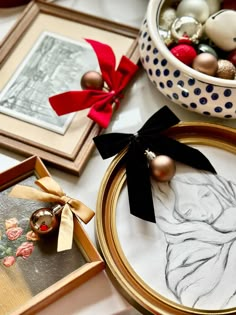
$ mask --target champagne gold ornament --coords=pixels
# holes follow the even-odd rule
[[[145,153],[147,157],[153,178],[157,180],[157,181],[164,182],[171,180],[174,175],[175,175],[176,169],[174,160],[169,157],[165,155],[157,155],[151,151],[147,150],[146,149]]]
[[[216,75],[218,77],[223,79],[227,79],[232,80],[234,79],[236,74],[236,70],[234,66],[230,61],[221,59],[221,60],[218,61],[218,69]]]
[[[46,235],[54,231],[55,231],[59,224],[58,220],[58,216],[62,210],[63,207],[60,205],[58,205],[53,208],[42,208],[38,209],[34,212],[33,213],[30,218],[30,225],[33,231],[37,234],[41,236]]]
[[[104,81],[101,74],[99,72],[93,71],[88,71],[82,76],[80,84],[81,84],[82,89],[97,90],[102,90],[104,85]]]
[[[213,54],[209,53],[200,53],[194,60],[192,66],[194,69],[198,71],[208,75],[213,76],[216,74],[218,68],[218,64],[217,59]]]

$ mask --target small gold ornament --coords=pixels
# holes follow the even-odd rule
[[[165,155],[157,155],[151,151],[147,150],[146,149],[145,153],[147,157],[151,171],[153,178],[157,180],[157,181],[164,182],[171,180],[174,175],[175,175],[176,169],[175,163],[173,159]]]
[[[41,208],[34,211],[30,218],[30,225],[33,231],[37,234],[41,236],[46,235],[54,231],[55,231],[59,224],[58,219],[58,215],[61,211],[63,207],[60,205],[58,205],[53,208]]]
[[[218,67],[218,63],[217,59],[214,55],[210,53],[205,52],[200,54],[194,59],[192,67],[196,70],[203,73],[208,75],[213,76],[216,74]]]
[[[93,71],[88,71],[82,76],[81,81],[80,83],[83,90],[87,89],[92,90],[102,90],[104,85],[104,81],[102,76],[99,72]]]
[[[236,68],[235,67],[231,62],[227,60],[221,59],[222,60],[218,60],[218,69],[216,73],[216,76],[220,78],[225,79],[234,80],[236,72]]]

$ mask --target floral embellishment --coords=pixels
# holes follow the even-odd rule
[[[18,227],[18,220],[15,218],[12,218],[5,220],[5,229],[8,230],[8,229]]]
[[[9,240],[13,241],[14,240],[18,239],[23,233],[23,229],[20,227],[14,227],[7,229],[6,234]]]
[[[5,231],[0,230],[0,262],[3,266],[7,267],[11,267],[19,259],[27,259],[32,253],[34,249],[34,242],[40,239],[38,235],[31,230],[29,228],[28,220],[22,219],[19,221],[15,218],[5,219]]]
[[[17,256],[22,256],[23,259],[26,259],[32,254],[34,247],[33,243],[29,242],[25,242],[21,244],[18,248],[16,252],[16,256],[19,257]]]
[[[32,231],[27,232],[26,237],[27,240],[30,241],[35,241],[39,240],[39,238],[37,234],[31,230]]]
[[[3,260],[3,264],[5,267],[9,267],[13,265],[15,262],[15,257],[13,256],[6,256]]]

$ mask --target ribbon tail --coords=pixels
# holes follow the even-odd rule
[[[61,220],[59,230],[58,239],[57,250],[58,252],[71,249],[72,248],[73,236],[74,225],[73,220],[73,214],[68,204],[65,204],[61,214]]]
[[[74,201],[72,200],[69,204],[71,207],[71,211],[77,216],[86,224],[92,219],[95,214],[94,211],[93,211],[81,202]]]
[[[103,99],[107,96],[107,93],[103,91],[87,90],[83,90],[85,91],[70,91],[55,95],[50,97],[49,100],[50,104],[56,113],[56,114],[60,116],[66,114],[78,111],[83,110],[90,107],[96,102]]]
[[[171,138],[169,138],[163,135],[159,135],[156,137],[149,137],[149,141],[150,145],[149,148],[154,152],[160,154],[164,154],[169,156],[175,160],[188,165],[196,169],[208,171],[214,174],[217,173],[213,166],[203,153],[196,149],[186,145]]]
[[[59,196],[55,195],[42,191],[36,189],[32,187],[19,185],[15,185],[9,194],[10,197],[14,197],[24,199],[41,201],[48,202],[61,203],[61,199]]]
[[[127,176],[128,196],[129,196],[130,212],[137,217],[144,220],[155,223],[156,222],[151,189],[150,180],[150,176],[147,161],[142,149],[140,148],[138,144],[134,142],[130,146],[128,150],[127,157],[126,172]]]
[[[123,149],[129,144],[130,140],[133,136],[132,134],[118,133],[113,133],[111,134],[105,134],[94,137],[93,140],[99,152],[103,159],[106,159],[113,156],[119,152]]]

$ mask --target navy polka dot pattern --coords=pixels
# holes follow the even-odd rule
[[[145,70],[153,85],[171,100],[186,109],[200,113],[207,116],[221,117],[227,119],[236,118],[236,113],[234,99],[236,103],[236,89],[222,86],[218,86],[199,80],[188,75],[175,67],[168,61],[168,57],[166,58],[162,55],[157,47],[155,47],[149,32],[146,19],[144,20],[139,37],[139,41],[140,59]]]

